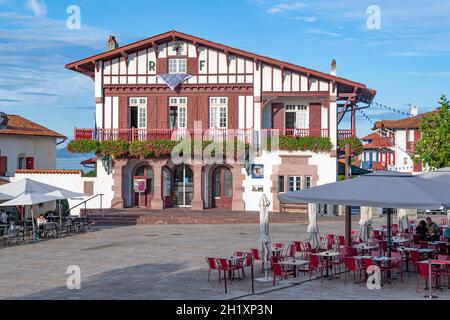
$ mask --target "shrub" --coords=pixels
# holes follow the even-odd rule
[[[324,152],[329,152],[332,148],[332,144],[330,139],[326,137],[302,137],[280,136],[279,139],[279,150],[290,151],[303,151]],[[265,147],[270,152],[272,148],[272,140],[273,139],[269,138]]]
[[[355,156],[362,154],[363,148],[361,141],[357,138],[353,137],[352,138],[348,138],[344,139],[338,141],[338,145],[339,149],[344,150],[345,150],[345,146],[348,144],[350,144],[351,150],[352,155]]]
[[[125,156],[127,156],[129,152],[130,145],[127,141],[119,140],[117,141],[102,141],[100,144],[99,150],[99,154],[104,156],[108,155],[113,156],[117,158]]]
[[[67,150],[72,153],[82,153],[80,154],[97,153],[99,150],[99,142],[94,140],[76,140],[70,142],[67,147]]]

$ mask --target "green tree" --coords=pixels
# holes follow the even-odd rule
[[[443,95],[439,102],[438,112],[434,113],[422,118],[420,124],[421,138],[417,145],[417,154],[415,158],[416,161],[421,161],[432,169],[437,169],[450,166],[450,104],[448,98]]]

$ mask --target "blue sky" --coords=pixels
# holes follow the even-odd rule
[[[363,83],[379,92],[375,101],[407,112],[410,104],[416,104],[421,113],[433,109],[442,94],[450,95],[450,1],[434,1],[342,0],[338,1],[218,0],[165,1],[73,0],[0,0],[0,110],[10,113],[20,114],[71,137],[74,127],[94,127],[93,80],[64,69],[65,64],[103,51],[109,34],[115,35],[121,45],[174,29],[222,43],[329,73],[332,58],[337,60],[338,75]],[[81,30],[70,30],[66,28],[67,7],[74,4],[81,8]],[[368,30],[366,26],[368,6],[374,4],[381,8],[381,30]],[[374,120],[400,118],[398,114],[375,107],[365,112]],[[360,116],[358,120],[359,135],[369,132],[371,124]]]

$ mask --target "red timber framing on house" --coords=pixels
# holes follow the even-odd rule
[[[339,139],[356,135],[356,119],[354,115],[359,101],[371,101],[376,93],[363,84],[336,76],[335,71],[329,74],[234,48],[173,30],[162,34],[127,45],[68,64],[66,68],[90,76],[95,82],[95,92],[98,135],[94,136],[93,129],[75,129],[75,139],[84,139],[153,139],[161,136],[180,137],[173,130],[192,131],[195,121],[202,121],[204,131],[213,129],[228,130],[233,129],[242,131],[238,135],[247,137],[252,130],[282,129],[283,133],[304,136],[327,136],[335,140],[337,130],[336,115],[340,121],[345,113],[351,109],[353,117],[351,129],[338,132]],[[172,90],[158,76],[172,73],[184,73],[192,76]],[[171,121],[173,111],[178,119]]]
[[[363,84],[335,76],[335,64],[332,75],[234,48],[176,31],[171,31],[118,48],[114,41],[109,51],[68,64],[66,68],[89,76],[95,81],[96,129],[75,129],[75,140],[119,140],[136,141],[159,140],[178,140],[198,132],[198,122],[202,125],[201,134],[203,140],[230,140],[234,138],[257,145],[262,135],[272,136],[277,134],[300,137],[329,137],[333,147],[320,164],[335,173],[337,136],[355,136],[354,127],[348,131],[338,132],[337,119],[341,101],[351,99],[353,106],[360,101],[371,101],[376,93]],[[256,197],[248,195],[261,189],[260,183],[267,184],[261,187],[268,192],[284,180],[286,189],[296,187],[302,181],[311,186],[319,181],[318,165],[314,163],[317,154],[293,155],[282,159],[279,171],[283,178],[276,174],[257,180],[258,184],[245,187],[247,179],[253,179],[243,164],[214,166],[194,163],[174,164],[171,159],[150,158],[146,159],[126,158],[114,159],[112,207],[143,206],[158,209],[174,206],[191,206],[192,210],[201,210],[213,207],[230,207],[235,211],[244,210]],[[134,186],[142,187],[142,194],[136,198]],[[274,195],[273,208],[279,207],[278,201]],[[332,173],[323,179],[333,180]],[[268,168],[273,164],[265,163]]]

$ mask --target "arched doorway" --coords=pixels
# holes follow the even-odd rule
[[[213,208],[231,208],[233,195],[232,190],[232,174],[230,169],[224,166],[222,166],[214,169],[212,177],[212,192]]]
[[[142,164],[138,165],[134,171],[133,178],[132,203],[134,207],[140,207],[151,208],[151,202],[153,198],[154,192],[154,174],[153,170],[148,164]]]
[[[189,166],[185,165],[180,165],[175,168],[173,176],[174,176],[173,193],[173,207],[190,207],[192,203],[194,189],[193,172]]]

